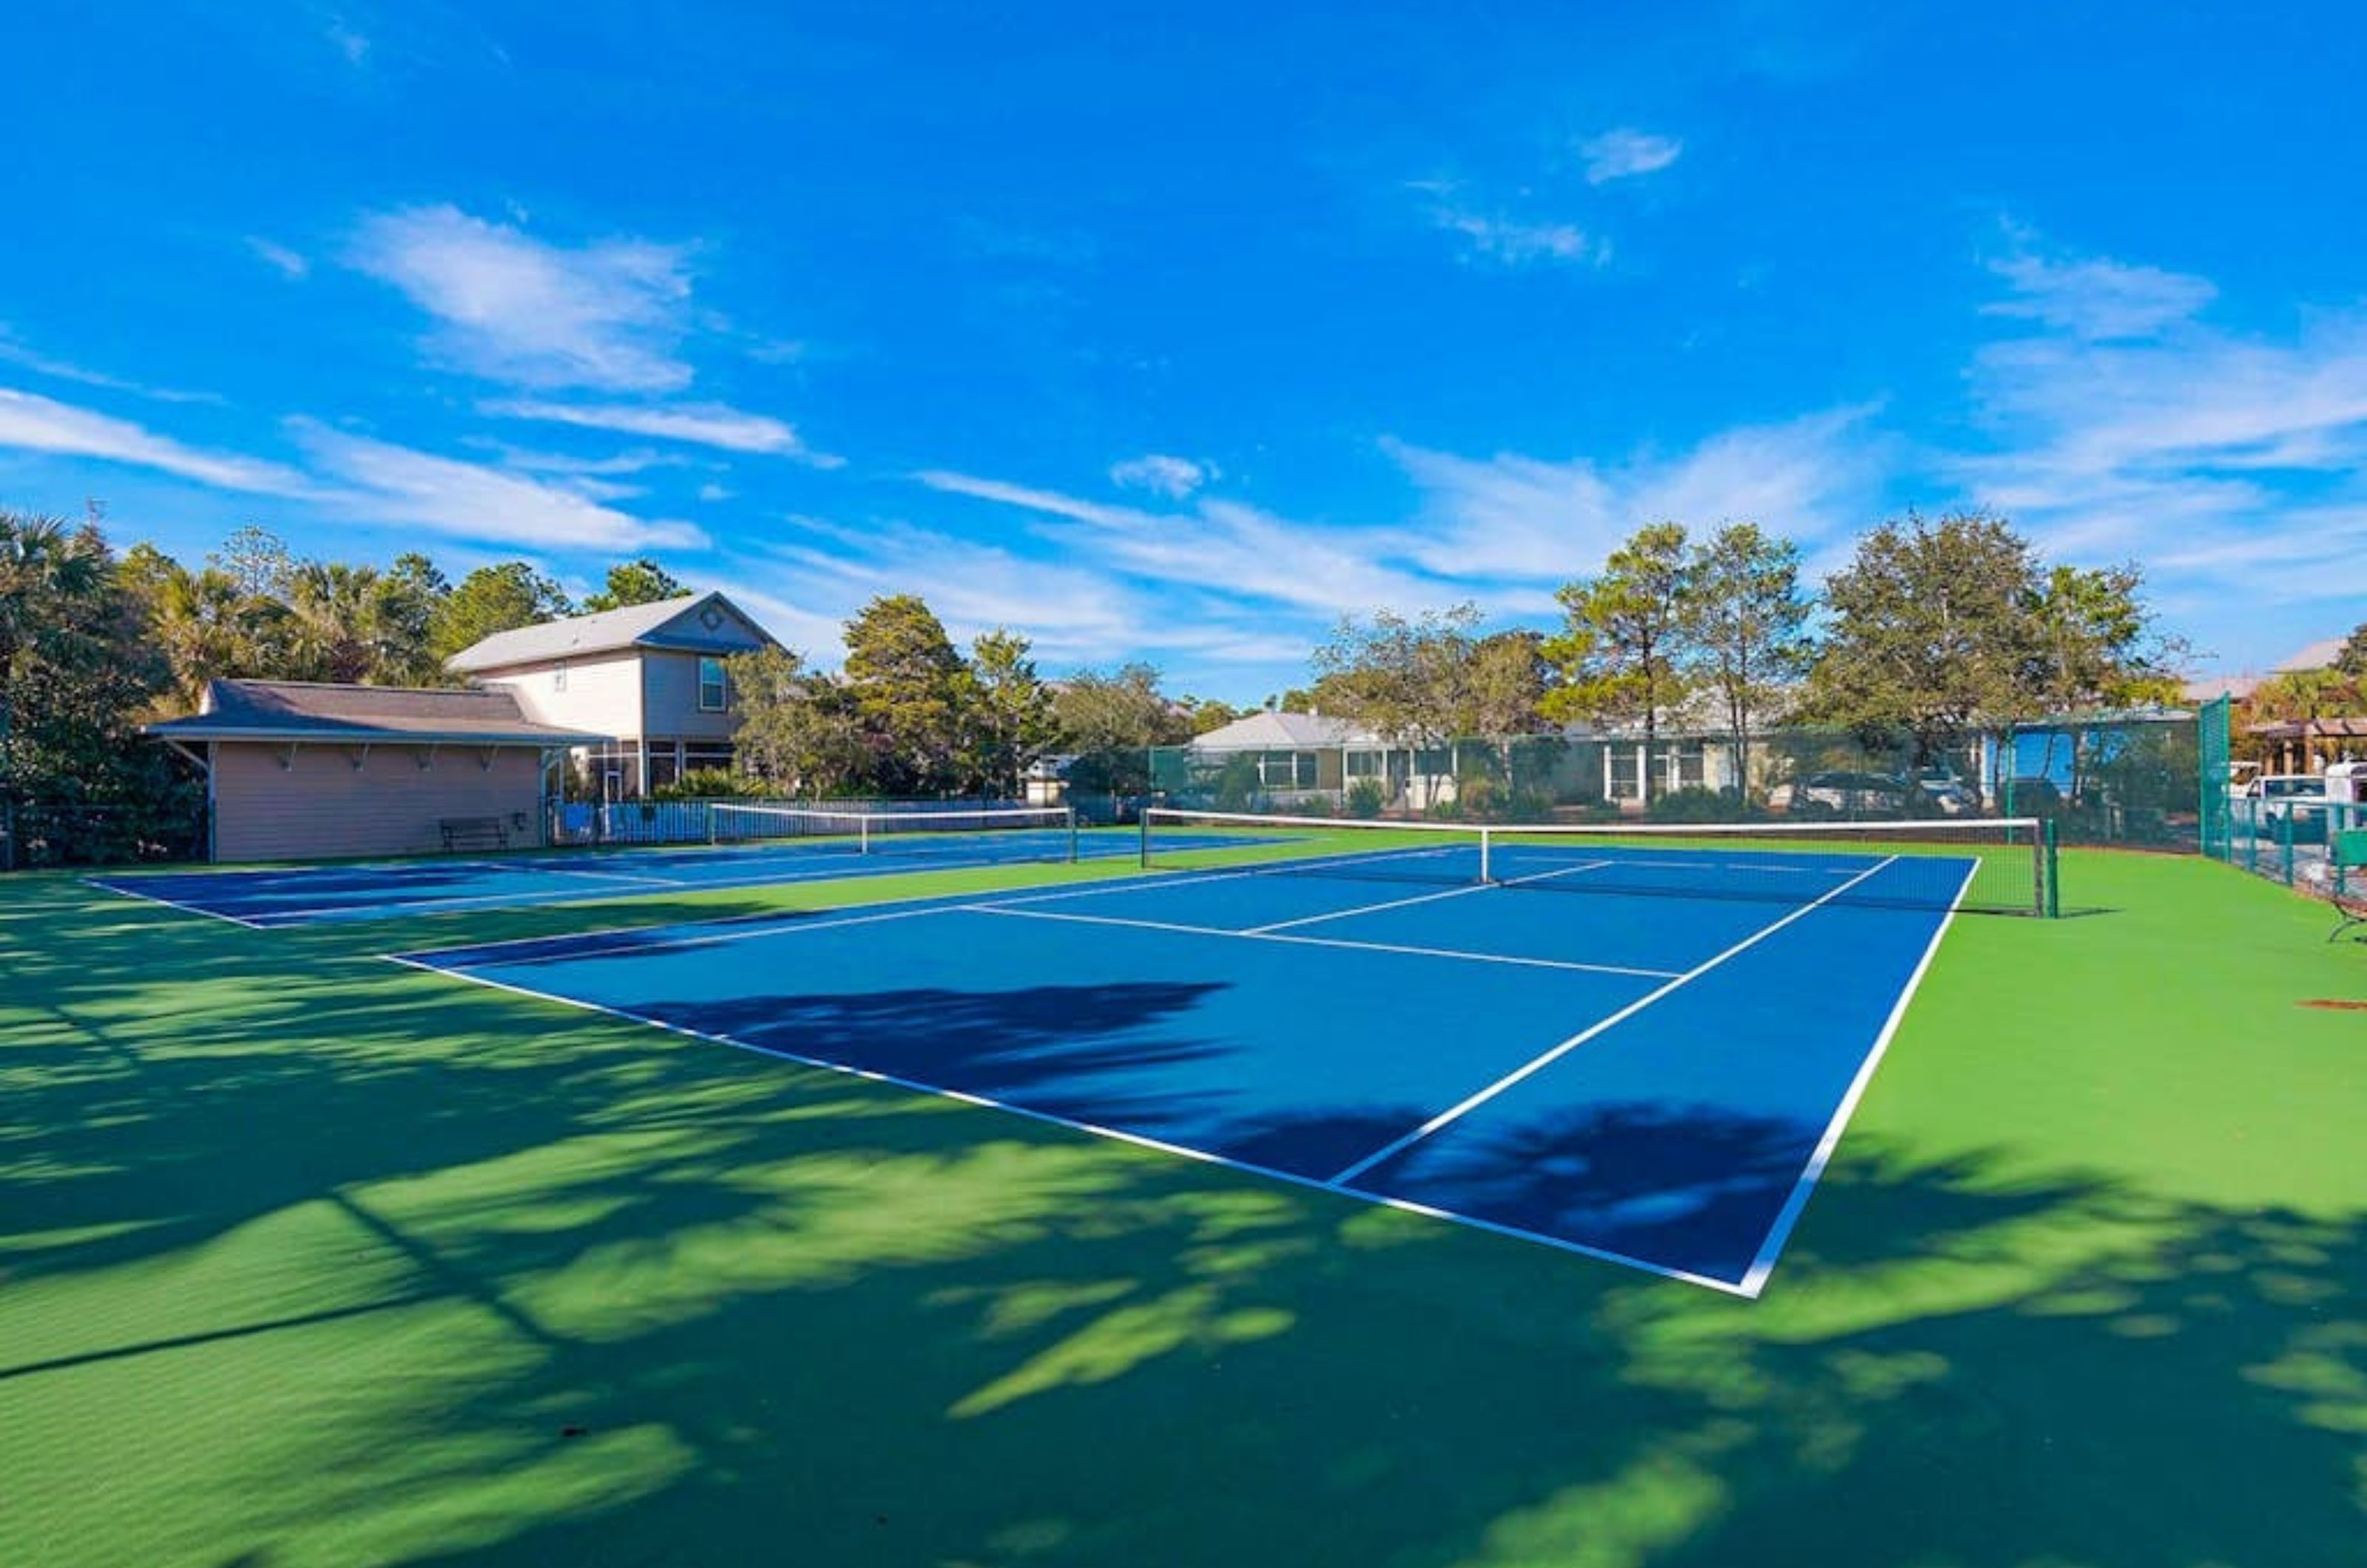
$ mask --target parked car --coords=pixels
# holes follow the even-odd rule
[[[2247,781],[2237,789],[2234,818],[2239,830],[2248,829],[2258,837],[2284,840],[2290,821],[2290,838],[2296,843],[2324,843],[2332,804],[2323,776],[2307,774],[2263,774]]]
[[[1792,784],[1778,785],[1770,794],[1769,804],[1772,809],[1804,817],[1839,817],[1857,818],[1902,818],[1924,814],[1919,805],[1923,793],[1914,783],[1897,775],[1841,771],[1812,773]]]
[[[1920,768],[1912,773],[1912,781],[1929,799],[1939,815],[1952,817],[1973,814],[1977,808],[1976,797],[1954,768],[1942,764]]]

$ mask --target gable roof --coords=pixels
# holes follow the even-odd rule
[[[1198,736],[1188,744],[1191,750],[1216,751],[1263,749],[1294,749],[1378,745],[1378,738],[1370,730],[1343,719],[1311,714],[1259,711]]]
[[[581,745],[607,738],[527,721],[513,693],[504,688],[429,689],[220,679],[208,682],[198,714],[145,727],[145,734],[163,739],[436,743],[554,746]]]
[[[763,644],[776,643],[769,632],[718,591],[545,622],[494,634],[447,658],[445,667],[457,672],[471,673],[647,647],[706,652],[739,651],[747,645],[744,637],[723,637],[701,626],[701,613],[710,604]]]

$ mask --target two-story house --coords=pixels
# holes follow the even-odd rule
[[[767,631],[720,592],[707,592],[515,628],[485,638],[447,660],[447,667],[481,685],[509,690],[525,716],[536,723],[615,738],[573,752],[573,763],[604,799],[641,798],[693,769],[730,767],[738,721],[725,660],[776,642]]]

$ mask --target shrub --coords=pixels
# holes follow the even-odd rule
[[[1355,780],[1351,783],[1345,795],[1345,810],[1348,817],[1363,819],[1378,818],[1386,802],[1385,787],[1378,779],[1367,777]]]

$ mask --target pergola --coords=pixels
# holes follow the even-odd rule
[[[2367,716],[2340,716],[2282,721],[2251,726],[2248,732],[2266,744],[2273,761],[2268,772],[2288,773],[2320,772],[2326,764],[2350,757],[2367,760]]]

